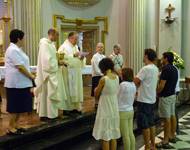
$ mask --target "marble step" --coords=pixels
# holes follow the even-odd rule
[[[67,145],[70,143],[73,144],[73,140],[74,140],[79,137],[79,138],[83,138],[83,135],[86,135],[88,132],[90,137],[90,135],[92,130],[92,126],[87,125],[85,126],[78,127],[74,129],[69,129],[65,130],[67,131],[66,133],[63,131],[56,134],[53,134],[49,136],[39,140],[29,143],[25,144],[14,149],[15,150],[25,150],[44,149],[51,150],[59,148],[62,149]]]
[[[7,135],[5,136],[0,137],[0,149],[7,149],[5,150],[14,149],[29,149],[30,147],[37,150],[39,145],[39,149],[43,148],[42,149],[57,145],[58,144],[65,142],[88,132],[91,132],[94,122],[95,117],[95,113],[85,113],[85,114],[70,118],[55,120],[45,125],[41,125],[41,126],[29,129],[24,135],[10,136]]]

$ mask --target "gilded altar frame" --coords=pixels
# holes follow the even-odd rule
[[[107,33],[108,35],[108,19],[107,17],[99,16],[95,17],[92,19],[86,19],[82,18],[70,19],[65,18],[65,16],[61,15],[53,15],[53,27],[55,28],[59,28],[58,25],[57,21],[60,20],[62,24],[63,23],[68,24],[72,26],[75,25],[76,29],[80,29],[78,30],[85,28],[86,26],[95,25],[97,26],[99,22],[103,22],[103,29],[101,31],[101,42],[105,44],[105,38]],[[57,46],[58,47],[59,45],[59,41],[58,39]]]

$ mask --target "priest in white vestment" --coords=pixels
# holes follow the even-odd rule
[[[65,102],[65,106],[64,110],[69,111],[71,111],[76,110],[80,112],[82,111],[83,94],[83,90],[82,71],[82,67],[86,66],[85,65],[85,59],[83,55],[81,55],[81,53],[78,48],[77,43],[78,38],[78,34],[74,32],[70,32],[68,36],[68,39],[64,41],[64,42],[60,47],[58,51],[58,53],[64,53],[64,60],[67,64],[67,66],[63,66],[63,75],[66,91],[67,99]]]
[[[65,93],[63,86],[63,82],[59,82],[61,81],[60,77],[60,73],[58,63],[56,47],[55,47],[54,43],[58,38],[58,32],[54,29],[49,29],[48,34],[48,38],[42,38],[40,41],[39,46],[39,50],[37,68],[36,86],[35,93],[35,101],[37,112],[38,112],[40,117],[46,117],[50,119],[52,119],[58,117],[58,109],[62,109],[65,98],[63,93]]]

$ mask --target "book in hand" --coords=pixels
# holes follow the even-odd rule
[[[81,57],[85,57],[91,53],[87,52],[79,52],[79,56]]]

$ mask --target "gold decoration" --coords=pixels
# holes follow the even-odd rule
[[[71,6],[78,7],[85,7],[94,5],[100,1],[101,0],[63,0],[65,3]]]
[[[1,35],[0,50],[0,67],[4,62],[4,57],[3,59],[5,50],[8,47],[9,43],[8,36],[10,32],[11,28],[11,15],[10,17],[11,11],[11,1],[13,0],[4,0],[4,7],[6,8],[3,12],[3,14],[4,12],[3,17],[0,18],[0,27],[1,25],[0,29]]]
[[[97,23],[101,22],[105,23],[103,24],[104,26],[102,31],[101,29],[101,42],[104,43],[105,46],[105,36],[108,32],[108,19],[109,18],[105,17],[98,16],[93,19],[84,19],[80,18],[72,19],[66,19],[65,16],[61,15],[53,15],[53,27],[58,28],[57,25],[57,21],[60,20],[61,20],[62,23],[74,24],[76,27],[76,29],[80,29],[84,27],[83,25],[90,25],[88,24],[94,25],[99,24]],[[59,46],[59,42],[57,42],[57,47]]]
[[[1,18],[0,19],[1,20],[5,21],[3,22],[8,22],[12,19],[9,17],[5,16]]]

